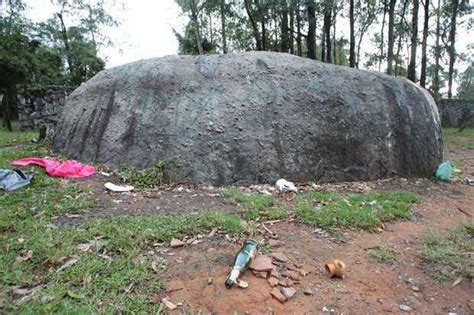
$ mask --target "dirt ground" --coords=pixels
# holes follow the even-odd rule
[[[473,283],[465,279],[460,284],[453,287],[451,282],[441,283],[435,281],[419,256],[417,249],[420,237],[429,230],[444,231],[470,219],[474,213],[474,187],[466,185],[461,181],[447,183],[424,179],[396,179],[365,183],[322,184],[317,189],[345,192],[372,189],[398,189],[414,191],[422,198],[423,202],[414,206],[412,220],[386,224],[384,229],[376,233],[343,230],[337,238],[314,232],[315,228],[288,220],[266,225],[284,243],[278,249],[308,272],[295,287],[298,291],[291,300],[283,304],[279,302],[270,295],[271,288],[266,279],[257,278],[249,270],[241,277],[250,283],[247,289],[236,288],[226,289],[224,283],[235,254],[239,250],[242,239],[236,241],[219,234],[209,238],[204,236],[199,244],[162,252],[168,266],[165,272],[167,287],[166,292],[159,293],[154,297],[157,301],[166,296],[179,307],[171,313],[181,313],[189,311],[219,314],[241,313],[256,314],[268,313],[281,314],[325,313],[342,314],[360,314],[403,313],[400,304],[408,305],[415,314],[474,314],[474,296]],[[216,210],[235,211],[236,207],[228,202],[219,188],[180,185],[164,190],[155,190],[139,193],[117,194],[107,193],[103,187],[104,183],[115,178],[97,175],[83,183],[91,186],[95,196],[100,199],[101,208],[83,215],[92,216],[154,214]],[[445,151],[446,159],[461,160],[462,177],[474,178],[474,151],[448,146]],[[325,262],[335,258],[343,260],[347,265],[347,275],[343,280],[327,278],[324,268]],[[396,252],[396,263],[380,263],[369,255],[370,250],[381,245]],[[58,218],[59,223],[70,224],[81,221],[83,218]],[[270,236],[263,229],[254,236],[259,241]],[[291,204],[291,196],[279,197],[279,202]],[[303,294],[306,289],[312,290],[313,295]],[[301,189],[315,189],[304,185]]]

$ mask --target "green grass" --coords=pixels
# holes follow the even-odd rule
[[[400,219],[409,219],[411,216],[411,205],[420,201],[416,195],[410,192],[398,191],[388,191],[384,192],[373,192],[366,194],[353,194],[346,197],[333,192],[311,192],[299,195],[296,204],[296,216],[300,222],[321,227],[327,229],[338,227],[358,228],[373,231],[382,224],[380,223]]]
[[[390,249],[388,249],[383,246],[378,246],[369,252],[370,256],[376,260],[381,263],[395,263],[397,259],[396,258],[397,253],[394,251]]]
[[[39,135],[37,131],[23,132],[20,131],[20,127],[18,123],[14,122],[12,126],[13,131],[11,132],[7,130],[0,123],[0,147],[14,144],[25,143],[29,143],[32,139],[36,138],[37,139]]]
[[[87,185],[83,181],[59,179],[47,176],[41,168],[28,167],[36,173],[31,185],[10,193],[0,192],[0,273],[1,285],[0,303],[5,313],[157,313],[163,306],[149,302],[151,297],[162,290],[164,286],[161,276],[161,267],[156,273],[151,267],[152,261],[157,259],[158,252],[151,253],[156,242],[167,242],[174,238],[206,233],[216,226],[233,234],[244,233],[244,226],[239,216],[225,213],[208,211],[196,214],[185,214],[161,216],[110,217],[87,219],[78,225],[57,226],[56,218],[61,215],[86,213],[98,206]],[[50,153],[41,146],[24,145],[20,148],[16,147],[0,150],[0,167],[8,167],[12,160],[26,156],[45,156]],[[22,296],[12,292],[13,287],[31,288],[39,285],[44,285],[29,301],[19,305]],[[86,252],[80,252],[77,246],[99,238],[102,246]],[[62,272],[57,272],[58,268],[75,256],[80,259]],[[31,258],[21,262],[21,257],[27,257],[28,251],[32,252]]]
[[[443,128],[443,138],[444,144],[451,145],[471,150],[474,149],[474,128],[466,128],[460,133],[457,128]]]
[[[122,180],[127,183],[132,185],[137,188],[154,188],[169,184],[175,181],[178,165],[172,162],[159,161],[152,167],[140,170],[133,167],[129,166],[124,167],[118,171],[118,173]]]
[[[255,193],[245,193],[233,187],[225,189],[225,193],[230,199],[232,203],[240,207],[239,211],[243,219],[251,221],[258,221],[262,219],[279,219],[286,218],[288,215],[284,209],[279,208],[276,204],[273,196]]]
[[[469,223],[460,225],[453,229],[447,233],[431,232],[427,233],[421,241],[420,250],[420,254],[422,258],[427,264],[428,269],[435,279],[442,282],[461,276],[471,280],[474,275],[474,260],[471,258],[474,251],[474,221]]]

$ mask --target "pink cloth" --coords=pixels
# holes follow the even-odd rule
[[[53,176],[69,178],[80,178],[90,176],[96,173],[96,168],[92,166],[82,164],[78,162],[73,160],[69,160],[62,162],[56,160],[52,160],[44,158],[29,157],[18,160],[12,162],[13,165],[20,166],[26,166],[32,164],[38,165],[44,167],[49,175]]]

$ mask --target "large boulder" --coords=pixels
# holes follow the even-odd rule
[[[199,56],[175,56],[139,61],[103,71],[82,85],[68,97],[53,143],[53,148],[83,162],[95,162],[113,166],[130,165],[140,168],[150,167],[158,161],[168,161],[178,165],[177,179],[215,184],[270,182],[282,177],[294,181],[320,180],[325,181],[370,180],[394,175],[409,176],[431,176],[442,156],[442,148],[440,123],[436,104],[427,92],[409,81],[375,72],[364,71],[319,62],[287,54],[260,52],[238,54]]]

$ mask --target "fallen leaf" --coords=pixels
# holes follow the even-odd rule
[[[453,282],[452,287],[456,286],[462,282],[463,278],[464,277],[460,276]]]
[[[26,295],[39,291],[43,286],[44,285],[40,285],[35,287],[29,288],[23,288],[20,286],[16,286],[11,288],[11,292],[16,295]]]
[[[156,272],[158,271],[157,266],[157,264],[155,260],[153,260],[151,264],[151,266],[152,270]]]
[[[237,282],[237,286],[241,288],[248,288],[249,285],[247,281],[241,280],[239,279]]]
[[[75,256],[69,260],[56,270],[57,273],[62,271],[67,268],[73,265],[79,261],[79,257],[75,257]]]

